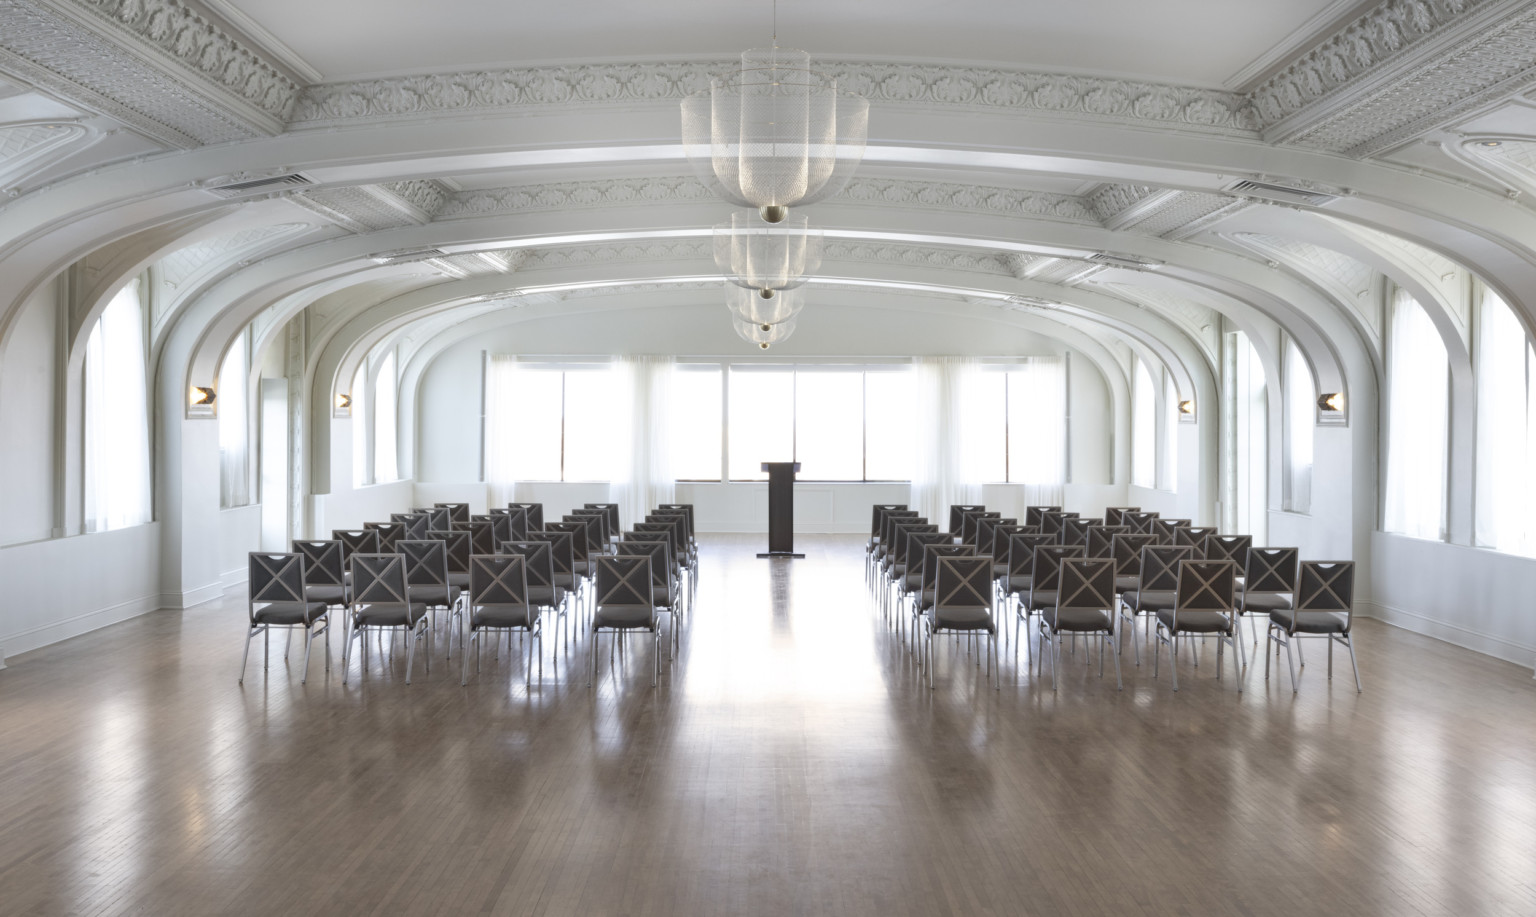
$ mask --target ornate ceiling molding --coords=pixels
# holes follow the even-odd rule
[[[347,186],[319,189],[291,195],[292,199],[350,231],[360,233],[427,223],[431,221],[433,212],[441,207],[451,192],[439,182],[428,180],[413,180],[379,185]]]
[[[818,68],[836,77],[840,87],[863,95],[875,103],[1035,112],[1126,123],[1146,123],[1249,136],[1258,124],[1247,97],[1222,91],[1127,80],[987,68],[876,62],[818,61]],[[468,114],[574,104],[673,102],[708,86],[711,76],[734,65],[726,61],[693,62],[604,64],[494,69],[322,84],[307,87],[300,95],[291,120],[295,127],[440,114]]]
[[[646,263],[692,261],[713,263],[712,240],[704,238],[678,240],[512,250],[521,255],[514,263],[517,272],[564,268],[574,265],[601,263]],[[831,239],[825,243],[823,262],[896,264],[999,276],[1014,276],[1007,254],[971,249],[879,244],[851,240]],[[493,269],[486,263],[479,272],[484,273]]]
[[[0,70],[11,72],[39,88],[88,109],[117,119],[161,143],[181,148],[274,135],[283,130],[287,113],[298,94],[299,84],[279,68],[177,0],[0,0],[0,21],[7,25],[0,37]]]

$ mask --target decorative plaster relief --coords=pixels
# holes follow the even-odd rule
[[[1376,298],[1372,294],[1376,272],[1371,266],[1338,251],[1291,238],[1265,234],[1244,232],[1231,235],[1231,239],[1257,252],[1263,257],[1282,261],[1294,269],[1317,280],[1363,321],[1378,343],[1383,330],[1379,310],[1375,308]]]
[[[1141,202],[1158,193],[1161,189],[1151,186],[1106,183],[1099,186],[1088,194],[1086,202],[1101,224],[1107,225],[1119,215]]]
[[[10,180],[37,159],[85,136],[87,132],[83,126],[70,123],[47,122],[43,123],[14,124],[0,127],[0,179]]]

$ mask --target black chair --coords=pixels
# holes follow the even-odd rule
[[[537,530],[545,530],[543,507],[542,503],[509,503],[508,508],[519,508],[524,510],[527,516],[527,522],[530,531]]]
[[[670,557],[671,545],[665,541],[628,540],[619,541],[616,550],[618,556],[649,556],[652,579],[652,599],[658,611],[668,615],[671,628],[670,653],[674,657],[680,645],[681,607],[681,584],[670,572],[673,565]]]
[[[1116,633],[1116,598],[1114,590],[1114,563],[1108,558],[1062,557],[1059,563],[1059,584],[1056,607],[1043,610],[1040,623],[1042,641],[1048,641],[1053,669],[1053,691],[1058,687],[1061,634],[1099,636],[1099,676],[1103,676],[1104,642],[1110,642],[1117,679],[1117,690],[1123,690]]]
[[[1357,686],[1357,693],[1363,693],[1352,638],[1354,563],[1350,561],[1307,561],[1300,565],[1295,607],[1291,609],[1278,609],[1271,612],[1266,647],[1266,679],[1269,671],[1269,642],[1278,642],[1286,648],[1293,692],[1298,692],[1299,684],[1297,670],[1290,651],[1292,641],[1304,638],[1321,638],[1328,641],[1328,678],[1332,677],[1332,646],[1339,642],[1348,649]]]
[[[464,532],[470,533],[470,553],[475,554],[494,554],[497,542],[491,521],[456,521],[451,522],[451,531]]]
[[[1294,547],[1250,547],[1246,554],[1244,585],[1239,594],[1239,619],[1261,615],[1267,626],[1270,612],[1291,608],[1299,571],[1299,549]],[[1257,646],[1257,629],[1250,620],[1253,642]]]
[[[1229,644],[1233,647],[1233,663],[1237,670],[1237,691],[1241,693],[1245,654],[1236,629],[1235,582],[1236,565],[1230,560],[1184,560],[1179,563],[1174,607],[1156,610],[1157,641],[1154,645],[1154,678],[1157,674],[1159,649],[1164,642],[1172,646],[1172,679],[1175,692],[1179,690],[1177,670],[1179,639],[1186,634],[1217,637],[1217,676],[1221,676],[1221,660],[1224,647]]]
[[[412,540],[420,540],[425,538],[430,526],[430,514],[425,512],[415,512],[411,513],[392,513],[390,517],[392,522],[401,523],[404,527],[404,534],[400,537]]]
[[[305,556],[301,553],[275,553],[251,552],[248,561],[248,615],[249,625],[238,684],[242,684],[251,641],[259,632],[264,638],[264,672],[268,667],[270,656],[270,629],[276,627],[291,633],[295,628],[305,633],[305,658],[301,684],[306,683],[311,648],[315,636],[326,636],[326,669],[330,668],[328,610],[327,602],[310,600],[306,595],[305,572]]]
[[[437,502],[434,507],[449,510],[449,522],[465,522],[469,521],[470,513],[470,507],[468,503],[445,502]]]
[[[1136,622],[1142,615],[1152,616],[1160,611],[1173,608],[1176,601],[1179,564],[1194,557],[1192,547],[1157,544],[1146,544],[1141,551],[1139,582],[1137,589],[1122,591],[1120,598],[1122,610],[1122,621],[1128,620],[1131,626],[1133,649],[1136,665],[1140,664],[1139,648],[1135,631]],[[1158,539],[1159,535],[1148,533],[1144,537]],[[1127,539],[1135,536],[1120,536]]]
[[[405,527],[402,523],[394,522],[366,522],[363,527],[378,532],[380,553],[393,553],[395,549],[395,543],[404,536]]]
[[[450,583],[446,542],[436,539],[404,540],[397,543],[398,553],[405,558],[407,593],[411,602],[424,605],[432,616],[431,627],[436,628],[435,611],[440,608],[448,615],[450,628],[459,616],[459,603],[463,589]],[[452,641],[451,636],[447,644],[447,657],[451,659]]]
[[[431,632],[428,626],[427,606],[410,601],[406,577],[406,560],[402,554],[368,554],[356,553],[351,558],[353,581],[353,603],[350,610],[350,628],[344,650],[343,684],[347,683],[352,642],[355,637],[365,651],[368,632],[376,630],[399,629],[409,638],[405,684],[410,685],[415,652],[425,631],[428,642],[425,665],[430,673]]]
[[[477,675],[480,669],[481,636],[492,631],[502,632],[521,631],[527,636],[528,653],[525,663],[525,684],[531,684],[535,638],[538,642],[540,680],[542,685],[542,619],[535,605],[529,601],[525,559],[521,554],[473,555],[470,562],[469,633],[472,649],[462,653],[461,684],[467,684],[468,659],[472,652],[475,658]]]
[[[660,639],[659,616],[653,600],[652,579],[649,556],[605,556],[596,558],[596,592],[591,625],[589,687],[595,679],[597,667],[598,637],[605,632],[610,635],[610,653],[619,634],[637,630],[650,631],[653,637],[653,686],[658,683],[660,662],[659,643]]]
[[[988,638],[988,677],[998,667],[997,628],[994,616],[991,558],[974,554],[970,556],[937,558],[934,601],[926,616],[927,665],[930,689],[934,687],[935,680],[934,639],[943,634],[967,637],[983,632]],[[1000,676],[993,687],[1000,690]]]
[[[292,552],[303,554],[305,558],[305,596],[307,601],[320,601],[333,608],[343,608],[350,603],[350,588],[346,580],[342,544],[338,541],[295,540],[291,544]]]
[[[530,539],[504,542],[499,547],[498,554],[519,554],[525,558],[527,601],[535,606],[545,608],[567,620],[566,640],[569,647],[568,591],[555,582],[552,544],[544,540]]]

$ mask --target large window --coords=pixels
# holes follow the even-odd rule
[[[1405,291],[1398,292],[1392,305],[1387,346],[1387,434],[1383,529],[1389,532],[1429,539],[1443,539],[1448,435],[1448,355],[1443,341],[1425,310]]]
[[[84,491],[84,518],[86,531],[104,531],[146,523],[152,519],[152,507],[144,317],[137,280],[131,281],[109,302],[88,339],[85,358]]]
[[[1284,347],[1281,366],[1284,404],[1283,429],[1284,510],[1297,513],[1310,512],[1310,504],[1316,416],[1316,386],[1305,358],[1295,341],[1287,337]]]
[[[1477,412],[1476,545],[1527,556],[1536,556],[1536,484],[1530,471],[1536,466],[1536,348],[1509,306],[1493,292],[1484,289],[1477,316],[1476,358]]]
[[[398,479],[397,395],[399,382],[395,352],[391,350],[381,359],[375,383],[374,414],[374,474],[373,479],[375,483],[390,482]]]
[[[1157,414],[1156,409],[1156,387],[1146,364],[1138,358],[1135,362],[1131,403],[1132,483],[1137,486],[1154,489],[1157,481],[1156,458],[1157,454],[1156,441]]]
[[[611,479],[612,458],[621,446],[613,443],[613,425],[607,422],[616,398],[611,389],[612,372],[607,364],[561,366],[496,361],[487,386],[495,388],[498,397],[488,398],[487,436],[488,478],[494,483],[517,481],[605,481]]]
[[[688,481],[719,481],[722,474],[722,447],[723,391],[721,366],[713,364],[682,365],[675,366],[672,393],[673,398],[672,433],[672,468],[677,479]]]
[[[217,387],[217,413],[220,459],[221,505],[226,508],[244,506],[250,502],[249,424],[248,417],[248,381],[250,334],[248,328],[231,347],[220,369]]]

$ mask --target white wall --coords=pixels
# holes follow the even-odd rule
[[[127,619],[164,606],[159,574],[160,534],[158,522],[125,529],[36,542],[0,548],[0,580],[6,592],[0,604],[0,649],[8,657]]]
[[[246,581],[248,570],[247,558],[249,553],[260,549],[262,504],[253,504],[246,506],[220,510],[218,535],[220,582],[226,591],[243,585]]]
[[[0,360],[0,446],[0,544],[13,544],[49,538],[54,534],[55,464],[55,396],[57,312],[53,305],[54,285],[45,285],[24,307]]]

